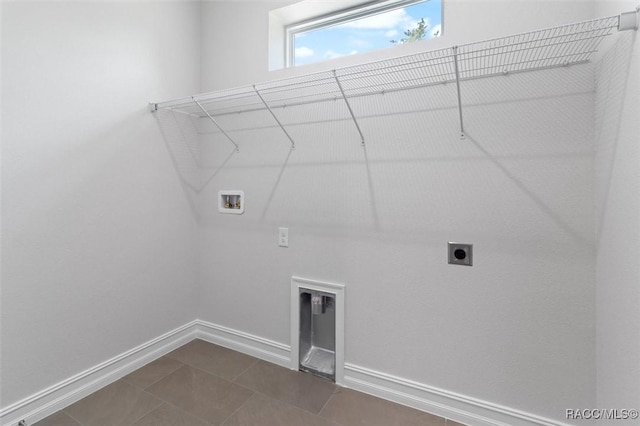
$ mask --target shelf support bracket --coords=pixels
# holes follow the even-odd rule
[[[634,30],[638,30],[640,22],[640,6],[637,6],[635,11],[620,13],[618,21],[618,31]]]
[[[267,109],[273,118],[287,137],[289,140],[291,144],[291,149],[295,149],[295,142],[279,120],[269,105],[260,93],[256,86],[257,85],[253,85],[253,88],[255,92]]]
[[[454,67],[456,80],[457,98],[459,115],[460,127],[460,139],[465,139],[465,135],[464,128],[462,107],[460,85],[459,68],[457,46],[452,46],[454,61]]]
[[[213,123],[224,135],[236,148],[236,152],[239,152],[239,146],[209,113],[195,98],[196,97],[192,97],[192,99],[197,105],[207,116]]]
[[[354,114],[349,102],[346,96],[341,83],[338,77],[335,69],[332,70],[333,74],[335,80],[347,107],[353,121],[360,136],[361,140],[361,145],[364,146],[365,144],[365,139],[363,134]]]

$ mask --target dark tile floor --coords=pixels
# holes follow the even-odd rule
[[[354,425],[379,426],[462,426],[455,422],[355,391],[339,387],[329,381],[307,374],[286,369],[228,349],[199,340],[195,340],[187,344],[41,421],[36,426],[205,426],[210,425],[241,426],[349,426]]]

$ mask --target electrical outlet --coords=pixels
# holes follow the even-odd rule
[[[281,247],[287,247],[289,246],[289,242],[288,240],[289,236],[288,232],[288,228],[279,228],[278,233],[278,245]]]
[[[473,252],[473,245],[468,243],[464,243],[448,242],[448,263],[450,264],[457,265],[472,266]]]

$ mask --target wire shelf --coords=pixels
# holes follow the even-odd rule
[[[620,15],[607,17],[488,40],[327,71],[288,78],[152,104],[153,110],[168,108],[177,112],[213,119],[217,116],[245,112],[268,110],[294,146],[293,141],[278,119],[274,110],[288,107],[344,99],[364,142],[364,138],[349,104],[351,98],[412,89],[450,82],[457,82],[461,129],[463,135],[460,87],[461,81],[512,73],[570,65],[589,61],[602,40],[618,28]]]

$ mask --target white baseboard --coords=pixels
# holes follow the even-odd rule
[[[201,320],[196,320],[197,326],[197,338],[249,355],[290,369],[290,356],[291,350],[290,346],[284,344],[243,332]]]
[[[0,410],[0,425],[7,426],[16,426],[22,419],[31,425],[83,398],[150,362],[196,338],[196,320],[186,324],[108,360],[15,403]]]
[[[569,426],[568,424],[507,407],[448,391],[440,389],[406,379],[351,364],[345,364],[345,386],[372,395],[472,426]]]
[[[287,368],[291,368],[291,346],[201,320],[195,320],[191,322],[33,395],[0,410],[0,425],[15,426],[23,419],[32,424],[58,411],[195,338],[226,347]],[[427,385],[347,363],[344,367],[344,386],[472,426],[570,426],[565,423],[436,388]]]
[[[570,426],[566,424],[517,410],[451,392],[347,363],[344,367],[344,386],[356,390],[472,426]],[[204,321],[198,320],[198,338],[226,347],[290,369],[291,349],[288,345]]]

